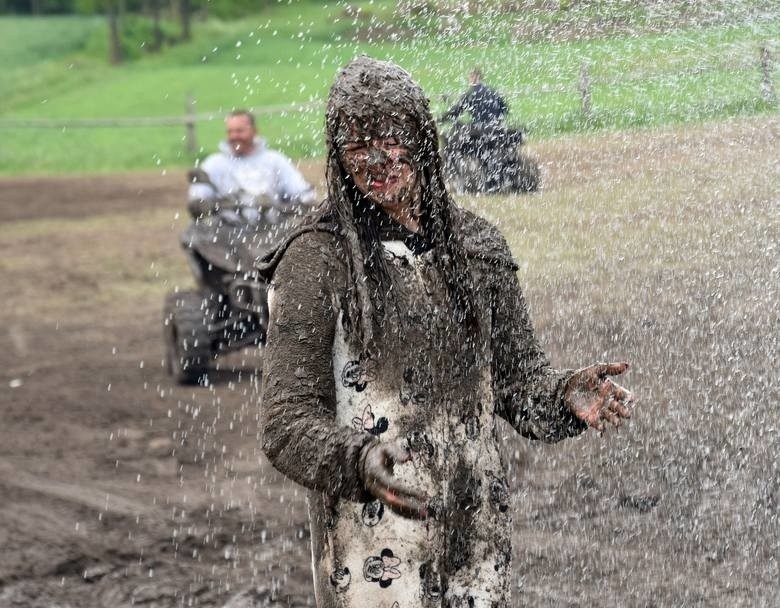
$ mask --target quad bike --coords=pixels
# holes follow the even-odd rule
[[[509,128],[503,125],[484,126],[460,122],[455,122],[449,130],[441,134],[441,148],[446,178],[457,193],[477,194],[482,193],[504,194],[535,191],[539,188],[540,172],[537,162],[520,151],[524,141],[522,129]]]
[[[164,306],[163,327],[166,367],[173,379],[180,384],[195,384],[203,382],[218,355],[250,346],[264,346],[268,321],[267,284],[254,269],[254,264],[290,231],[309,208],[309,204],[298,201],[278,201],[266,195],[249,195],[243,191],[216,201],[208,214],[190,206],[192,221],[180,239],[197,284],[195,289],[177,291],[167,295]],[[208,176],[201,170],[190,171],[190,181],[209,184]]]

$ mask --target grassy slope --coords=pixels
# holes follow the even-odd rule
[[[194,42],[113,70],[101,65],[94,57],[75,53],[86,35],[102,35],[95,20],[42,23],[15,19],[17,42],[1,47],[0,57],[24,55],[29,63],[24,80],[18,68],[0,99],[0,118],[57,118],[180,115],[188,92],[197,98],[199,111],[221,112],[235,106],[255,107],[323,99],[338,67],[360,51],[398,61],[413,73],[429,94],[436,112],[444,107],[441,94],[455,95],[462,87],[463,74],[474,64],[483,65],[489,80],[506,92],[515,116],[537,137],[595,127],[627,127],[691,121],[763,111],[756,60],[759,43],[777,40],[778,16],[744,25],[684,29],[676,33],[617,34],[580,41],[570,32],[559,41],[520,42],[515,32],[534,24],[514,17],[464,19],[458,32],[439,33],[438,22],[427,20],[416,22],[417,37],[396,43],[371,41],[368,21],[363,20],[364,42],[351,41],[355,20],[340,6],[329,8],[307,2],[281,6],[240,22],[197,24]],[[0,173],[138,169],[191,163],[184,149],[181,127],[124,129],[3,129],[4,146],[0,150]],[[295,157],[321,154],[321,105],[310,111],[262,117],[262,130],[275,145]],[[582,61],[592,66],[594,122],[583,124],[575,84]],[[37,53],[26,50],[18,41],[33,37],[27,32],[65,26],[69,33],[62,44]],[[198,126],[199,141],[207,153],[222,134],[220,120]],[[392,3],[364,4],[374,16],[388,18]]]
[[[84,69],[88,63],[90,68],[99,67],[101,62],[83,56],[82,52],[94,36],[103,32],[104,25],[102,19],[95,17],[58,17],[35,18],[9,17],[0,17],[0,58],[3,68],[3,76],[0,80],[0,112],[32,102],[40,103],[44,91],[54,92],[71,89],[78,82],[89,76],[90,70]]]

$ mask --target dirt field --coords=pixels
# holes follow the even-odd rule
[[[522,265],[521,273],[538,330],[556,365],[575,366],[599,359],[629,359],[635,367],[624,380],[642,399],[629,428],[601,438],[595,433],[555,446],[535,445],[510,436],[505,439],[515,467],[515,604],[534,606],[775,606],[780,554],[780,434],[778,352],[780,261],[780,119],[764,118],[678,131],[604,135],[547,142],[534,147],[544,166],[544,193],[510,200],[483,199],[470,203],[501,222]],[[312,606],[305,493],[273,471],[257,448],[258,356],[246,352],[224,361],[209,387],[173,387],[162,369],[161,308],[165,292],[191,282],[176,237],[184,226],[183,173],[0,180],[0,261],[3,314],[0,347],[0,607]],[[304,168],[314,178],[318,166]]]

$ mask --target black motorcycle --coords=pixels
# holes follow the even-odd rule
[[[521,129],[510,128],[502,124],[492,125],[480,125],[469,123],[455,122],[449,130],[441,132],[441,147],[446,179],[456,192],[462,194],[505,194],[537,191],[540,181],[540,170],[537,162],[520,151],[525,138]]]
[[[301,217],[310,209],[310,205],[295,201],[277,201],[267,197],[253,197],[251,201],[243,192],[230,197],[214,201],[208,214],[191,207],[192,221],[180,238],[198,287],[169,293],[164,304],[163,327],[166,368],[175,381],[182,384],[198,384],[205,380],[217,356],[246,347],[264,346],[268,324],[267,283],[254,268],[255,263],[299,223]],[[210,184],[208,177],[202,170],[190,171],[190,181]]]

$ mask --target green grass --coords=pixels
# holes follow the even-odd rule
[[[40,17],[35,19],[20,17],[0,17],[0,58],[3,68],[3,76],[0,80],[0,111],[35,99],[39,101],[43,91],[66,90],[89,74],[89,69],[81,69],[100,65],[98,61],[87,60],[83,55],[83,51],[97,32],[104,33],[104,22],[98,17]]]
[[[103,21],[98,17],[75,17],[67,16],[28,18],[24,17],[6,17],[0,18],[0,55],[3,59],[5,66],[15,68],[34,65],[42,61],[54,60],[83,49],[96,29],[103,27]]]
[[[343,5],[324,6],[313,2],[283,4],[239,21],[194,23],[194,40],[154,56],[144,55],[119,68],[109,68],[99,59],[106,26],[98,19],[29,20],[0,17],[0,28],[15,30],[14,37],[0,47],[0,59],[5,66],[24,56],[0,86],[0,120],[34,118],[83,118],[182,115],[187,94],[196,97],[198,111],[221,113],[240,105],[262,110],[264,106],[315,101],[311,111],[259,116],[262,132],[274,146],[296,158],[321,156],[324,97],[339,67],[361,51],[402,64],[424,86],[436,114],[445,108],[444,94],[452,101],[463,89],[464,74],[474,65],[482,65],[488,80],[506,93],[515,122],[525,125],[534,139],[591,129],[643,127],[777,111],[761,100],[758,49],[763,43],[777,46],[780,10],[766,11],[764,19],[706,26],[690,25],[659,33],[648,11],[621,9],[605,22],[605,6],[597,3],[589,9],[464,18],[460,31],[440,32],[440,20],[416,16],[414,38],[392,11],[392,2],[353,2],[365,9],[363,18],[346,13]],[[195,160],[185,152],[182,127],[69,129],[1,128],[0,174],[151,169],[186,165]],[[591,121],[583,119],[576,85],[582,63],[588,63],[593,84]],[[197,125],[202,155],[211,151],[223,132],[220,119]],[[27,41],[60,27],[69,33],[48,46]],[[596,20],[587,39],[576,38],[576,18]],[[382,36],[368,27],[377,23],[390,24]],[[517,31],[527,32],[532,25],[542,34],[518,37]],[[632,25],[631,33],[613,27],[615,23]],[[354,41],[355,23],[360,24],[360,41]],[[780,70],[775,70],[775,86],[780,90]],[[392,30],[400,34],[396,42],[387,37]]]

